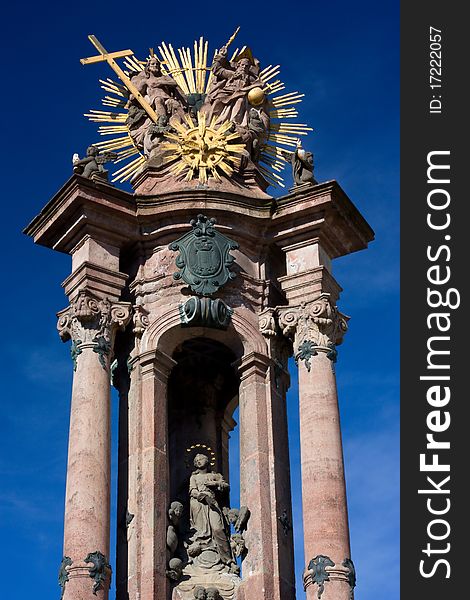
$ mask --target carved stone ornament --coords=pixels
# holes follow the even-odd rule
[[[268,338],[272,338],[278,335],[279,329],[276,320],[275,309],[271,308],[268,308],[259,315],[259,328],[262,335]]]
[[[99,361],[103,368],[107,369],[108,359],[110,355],[116,330],[120,328],[124,328],[131,318],[131,303],[120,302],[112,304],[106,299],[99,299],[82,290],[70,306],[58,313],[58,329],[59,335],[63,341],[72,340],[71,353],[75,371],[77,366],[77,359],[84,350],[88,348],[98,354]]]
[[[62,600],[65,590],[65,585],[69,580],[69,575],[67,567],[72,566],[73,562],[71,558],[67,556],[64,556],[61,562],[58,575],[58,582],[61,589],[61,600]]]
[[[141,338],[144,332],[149,324],[149,313],[142,305],[138,305],[134,306],[133,319],[133,331],[137,338]]]
[[[317,596],[319,600],[324,591],[324,583],[329,580],[329,575],[325,567],[334,567],[335,563],[327,556],[322,555],[318,555],[310,561],[308,567],[306,577],[304,577],[304,584],[306,579],[310,579],[312,583],[316,583],[318,586],[318,591]]]
[[[354,596],[354,588],[356,585],[356,574],[355,567],[353,561],[349,558],[345,558],[342,564],[348,571],[348,576],[347,574],[349,584],[351,589],[350,590],[350,600],[353,600]]]
[[[192,230],[168,246],[171,250],[180,252],[175,262],[180,271],[173,275],[175,280],[182,280],[189,285],[192,291],[203,296],[208,296],[218,291],[226,282],[235,277],[235,273],[229,271],[234,259],[230,254],[230,250],[234,250],[240,247],[237,243],[219,232],[214,227],[216,220],[199,214],[196,220],[191,221]]]
[[[284,509],[282,513],[278,518],[279,521],[283,529],[285,535],[287,536],[292,529],[292,525],[290,520],[286,509]]]
[[[186,326],[198,326],[226,330],[230,323],[233,311],[220,299],[203,298],[195,297],[190,297],[184,304],[180,305],[180,314],[182,324]]]
[[[347,328],[348,317],[339,312],[336,306],[331,305],[329,294],[322,294],[314,302],[304,303],[296,307],[278,307],[277,311],[279,325],[284,335],[293,340],[295,361],[304,361],[306,368],[310,371],[310,359],[320,351],[326,352],[328,357],[334,362],[336,358],[336,345],[341,343]]]
[[[104,589],[104,585],[108,581],[108,586],[109,586],[111,574],[111,567],[106,556],[99,551],[97,551],[88,554],[84,561],[86,563],[92,563],[92,565],[89,569],[89,576],[94,580],[93,589],[93,594],[97,596],[97,590]]]

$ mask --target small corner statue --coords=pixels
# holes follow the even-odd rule
[[[291,163],[292,167],[292,174],[295,187],[309,185],[315,185],[318,183],[314,177],[314,166],[313,153],[305,150],[302,146],[301,140],[298,138],[295,152],[287,152],[283,151],[283,155],[286,161]]]
[[[114,162],[117,158],[117,154],[112,152],[105,152],[101,153],[99,149],[94,145],[90,145],[87,149],[86,157],[80,159],[78,154],[74,154],[72,161],[73,163],[73,172],[81,175],[86,178],[91,179],[97,178],[101,180],[108,181],[108,171],[104,168],[104,164],[108,162]]]

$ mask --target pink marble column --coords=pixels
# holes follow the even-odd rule
[[[125,303],[110,304],[107,300],[99,300],[81,292],[67,309],[59,313],[58,331],[63,340],[72,339],[72,356],[74,364],[69,440],[64,526],[64,557],[62,565],[63,600],[90,600],[97,597],[103,600],[107,599],[111,569],[109,565],[110,499],[110,372],[109,368],[114,329],[127,323],[130,316],[130,307]]]
[[[240,396],[240,503],[249,507],[251,513],[245,537],[248,553],[243,563],[242,582],[237,598],[245,599],[262,598],[266,600],[288,600],[295,597],[293,567],[292,535],[290,530],[285,531],[280,519],[285,510],[289,522],[291,518],[290,475],[287,439],[287,420],[285,416],[285,389],[280,387],[282,374],[276,375],[274,362],[269,356],[253,353],[243,358],[240,370],[241,375]]]
[[[130,473],[129,509],[135,516],[130,526],[129,563],[129,597],[141,600],[166,600],[170,594],[170,581],[166,575],[167,559],[166,536],[168,523],[167,512],[170,500],[168,440],[167,380],[175,361],[160,351],[149,351],[136,358],[135,368],[140,370],[140,389],[133,398],[139,405],[130,407],[130,417],[134,416],[131,423],[129,465],[135,469],[135,473]],[[139,429],[134,431],[137,422]],[[136,408],[139,414],[136,420]]]
[[[315,302],[292,308],[280,309],[280,323],[285,333],[294,337],[294,352],[299,372],[299,400],[304,544],[306,567],[303,577],[308,600],[351,600],[354,581],[350,552],[348,520],[341,433],[334,363],[336,356],[336,344],[340,342],[347,327],[347,318],[342,315],[331,305],[327,294],[323,294]]]

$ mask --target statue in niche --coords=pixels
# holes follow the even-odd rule
[[[166,571],[166,576],[174,581],[177,581],[181,579],[183,572],[183,561],[178,558],[171,558],[169,561],[167,570]]]
[[[111,162],[117,159],[117,154],[110,152],[101,153],[99,149],[95,146],[92,145],[87,148],[86,158],[80,159],[78,155],[74,155],[73,162],[73,172],[81,175],[89,179],[96,177],[106,181],[108,180],[108,172],[104,167],[105,162]]]
[[[220,594],[218,589],[214,587],[205,588],[201,586],[199,586],[194,589],[193,595],[196,600],[220,600],[221,598]]]
[[[220,562],[228,567],[229,571],[233,573],[238,573],[239,569],[233,556],[227,524],[219,497],[229,491],[229,484],[224,481],[222,474],[209,471],[209,458],[204,454],[197,454],[194,459],[195,469],[190,478],[189,490],[190,500],[190,520],[191,534],[187,550],[188,554],[195,564],[204,568],[210,568]]]
[[[234,528],[237,533],[241,533],[246,530],[247,525],[250,515],[249,509],[245,505],[239,509],[233,508],[228,509],[225,511],[226,517],[228,521]]]
[[[227,58],[227,46],[224,46],[214,58],[212,67],[213,81],[201,111],[209,115],[209,121],[214,115],[220,123],[228,120],[235,124],[247,126],[249,117],[249,103],[248,96],[250,91],[256,88],[262,88],[263,84],[259,78],[259,61],[254,59],[250,50],[246,49],[231,62]]]
[[[178,546],[179,541],[178,536],[179,523],[183,512],[183,506],[179,501],[175,501],[171,503],[168,513],[170,523],[167,530],[167,546],[173,556],[176,551]]]
[[[246,543],[243,534],[236,533],[231,535],[231,538],[230,542],[233,554],[235,558],[239,558],[243,561],[247,553]]]
[[[206,600],[207,597],[205,588],[201,586],[199,586],[194,589],[194,598],[197,600]]]

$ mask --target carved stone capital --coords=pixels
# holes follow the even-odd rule
[[[272,360],[274,364],[274,370],[273,374],[275,387],[285,395],[290,384],[290,377],[288,371],[288,359],[292,352],[290,343],[282,334],[277,321],[276,309],[271,307],[264,310],[259,316],[259,328],[267,343],[269,356]]]
[[[283,334],[293,342],[295,361],[304,360],[306,367],[310,371],[310,359],[320,351],[326,352],[328,357],[334,362],[336,358],[336,345],[341,343],[344,335],[348,328],[347,323],[350,318],[339,312],[338,308],[331,303],[329,294],[322,294],[315,300],[308,303],[304,302],[295,307],[277,307],[276,312],[279,326]]]
[[[107,368],[106,356],[109,356],[112,348],[116,331],[125,327],[131,318],[131,304],[126,302],[111,303],[108,299],[99,299],[82,289],[71,305],[58,313],[58,329],[59,335],[64,342],[70,340],[72,341],[71,352],[75,370],[78,356],[87,348],[91,348],[96,353],[103,368]]]

